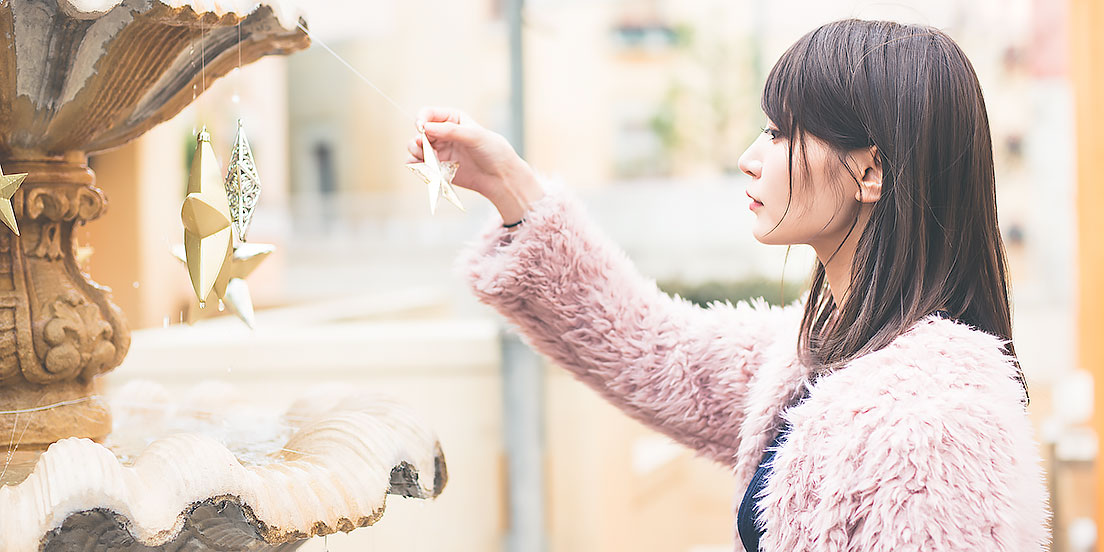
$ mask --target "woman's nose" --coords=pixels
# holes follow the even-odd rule
[[[761,174],[763,163],[760,161],[751,157],[748,151],[745,151],[738,160],[738,165],[741,171],[754,178],[759,178]]]

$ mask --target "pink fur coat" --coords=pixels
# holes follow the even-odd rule
[[[801,306],[772,307],[762,302],[711,305],[707,310],[660,292],[653,281],[640,276],[625,255],[592,225],[576,200],[563,190],[551,192],[534,206],[523,224],[511,232],[496,225],[460,257],[477,296],[517,324],[529,343],[631,416],[710,458],[733,468],[741,497],[766,447],[786,419],[793,429],[780,446],[760,503],[766,523],[760,549],[768,551],[1040,551],[1049,543],[1047,496],[1039,454],[1027,416],[1021,405],[1022,390],[998,338],[957,322],[928,316],[890,344],[811,384],[809,369],[795,358]],[[810,397],[793,406],[807,385]]]

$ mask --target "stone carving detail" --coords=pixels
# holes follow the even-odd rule
[[[8,233],[0,233],[0,294],[12,292],[16,290],[13,271],[13,257],[12,250],[14,234]]]
[[[16,376],[20,373],[20,365],[17,350],[15,308],[8,307],[0,309],[0,381]]]
[[[16,309],[12,306],[6,305],[0,308],[0,386],[7,380],[20,374],[20,362],[17,350],[17,316]],[[9,296],[15,291],[12,248],[14,234],[8,233],[0,233],[0,297]]]
[[[58,298],[46,307],[50,316],[35,335],[36,345],[42,364],[23,368],[23,373],[28,380],[35,383],[47,383],[74,377],[82,373],[89,377],[109,370],[113,365],[116,350],[112,341],[113,331],[111,324],[105,321],[98,307],[90,303],[81,295],[74,291]]]
[[[28,255],[54,261],[61,259],[64,256],[61,245],[61,222],[48,222],[41,225],[39,229],[39,241],[37,246],[27,252]]]
[[[87,222],[98,218],[104,211],[106,203],[104,195],[99,189],[85,186],[63,184],[61,185],[37,185],[25,191],[25,214],[27,219],[54,222],[70,221]]]

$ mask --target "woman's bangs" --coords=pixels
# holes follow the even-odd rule
[[[806,40],[800,40],[786,51],[772,69],[765,83],[761,100],[761,109],[785,136],[793,136],[797,125],[794,109],[801,104],[800,99],[796,97],[800,89],[801,71],[801,64],[797,58],[803,57]]]

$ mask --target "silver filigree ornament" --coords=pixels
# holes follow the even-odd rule
[[[259,177],[253,157],[240,119],[239,119],[235,141],[231,154],[225,184],[234,230],[241,242],[246,241],[246,237],[261,190]]]

